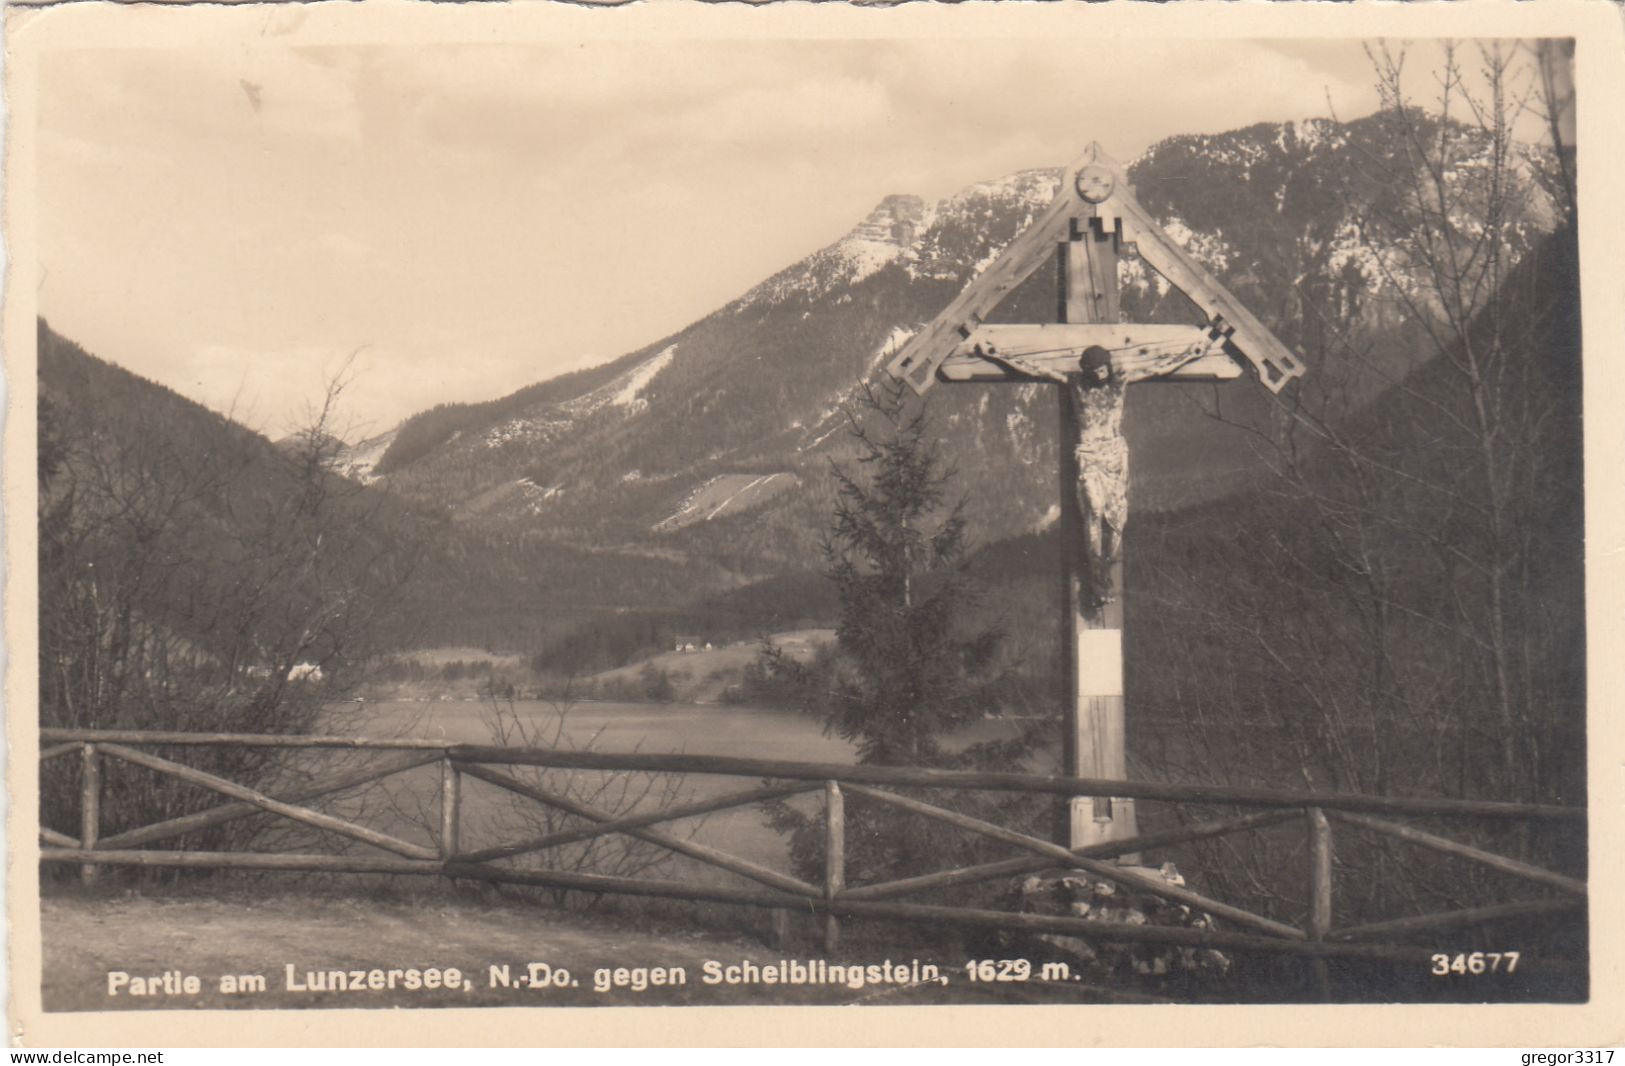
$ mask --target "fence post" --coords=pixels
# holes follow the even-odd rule
[[[831,780],[825,782],[825,821],[826,825],[824,897],[827,903],[832,903],[845,886],[845,864],[844,801],[838,782]],[[832,913],[826,913],[824,920],[824,951],[827,956],[838,952],[840,935],[839,919]]]
[[[460,849],[460,774],[449,757],[442,761],[440,855],[442,862],[451,862]]]
[[[99,835],[99,813],[101,789],[101,771],[98,751],[93,743],[85,743],[81,749],[82,773],[80,847],[85,850],[94,849]],[[82,883],[89,884],[97,879],[98,867],[91,864],[83,864],[80,871]]]
[[[1309,939],[1314,942],[1324,941],[1332,926],[1333,886],[1333,845],[1329,823],[1322,809],[1317,807],[1306,808],[1310,867],[1309,872],[1310,906],[1308,929]],[[1328,963],[1324,956],[1315,959],[1313,965],[1316,984],[1321,1000],[1330,1000]]]

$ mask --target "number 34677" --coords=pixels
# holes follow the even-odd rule
[[[1520,953],[1516,951],[1500,952],[1480,952],[1451,954],[1441,953],[1431,955],[1431,973],[1436,976],[1459,975],[1477,975],[1514,972],[1520,959]]]

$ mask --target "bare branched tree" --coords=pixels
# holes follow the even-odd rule
[[[1168,753],[1182,775],[1324,789],[1573,803],[1584,798],[1583,604],[1576,272],[1562,144],[1536,145],[1519,138],[1544,109],[1560,118],[1566,107],[1559,58],[1491,44],[1473,50],[1445,47],[1431,99],[1418,104],[1405,94],[1405,54],[1378,46],[1370,51],[1381,101],[1379,136],[1364,156],[1366,201],[1351,205],[1353,255],[1368,295],[1359,302],[1302,300],[1296,313],[1317,319],[1314,379],[1285,397],[1268,424],[1249,426],[1277,477],[1241,511],[1225,512],[1195,534],[1171,533],[1200,555],[1201,592],[1191,591],[1184,571],[1155,576],[1162,602],[1153,623],[1212,684],[1171,694],[1159,686],[1156,704],[1190,728],[1188,751]],[[1339,901],[1352,913],[1391,913],[1396,905],[1464,906],[1493,894],[1495,876],[1417,858],[1390,843],[1368,840],[1349,851],[1367,862]],[[1202,869],[1243,893],[1272,895],[1285,914],[1303,906],[1302,886],[1278,871],[1300,865],[1267,840],[1252,852],[1213,857]],[[1573,839],[1452,826],[1543,861],[1577,862]],[[1234,761],[1195,757],[1216,751],[1237,752]]]

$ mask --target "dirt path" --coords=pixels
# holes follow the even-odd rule
[[[319,1008],[794,1003],[810,1004],[940,1002],[949,989],[936,984],[875,984],[857,990],[841,984],[705,983],[706,965],[775,967],[787,958],[803,963],[818,956],[807,950],[774,951],[754,937],[678,932],[675,923],[562,911],[521,902],[450,899],[390,900],[233,894],[229,897],[58,896],[42,903],[46,1010]],[[264,977],[264,991],[231,992],[226,977]],[[358,989],[318,990],[322,983],[360,984]],[[570,985],[560,988],[556,970],[568,969]],[[550,987],[526,987],[533,972]],[[664,985],[657,985],[656,967],[666,968]],[[844,960],[879,965],[883,958]],[[187,976],[196,978],[195,991],[186,992]],[[957,961],[940,959],[944,972]],[[512,984],[503,988],[503,966]]]

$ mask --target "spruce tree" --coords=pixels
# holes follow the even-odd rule
[[[954,472],[941,455],[925,413],[897,385],[866,388],[860,410],[849,413],[850,431],[859,451],[852,466],[833,468],[838,500],[823,542],[829,575],[837,589],[841,608],[834,653],[805,670],[768,647],[761,664],[777,676],[797,675],[805,708],[823,717],[826,729],[853,743],[860,764],[1017,769],[1037,737],[1030,731],[1001,740],[964,745],[962,729],[997,708],[1013,673],[1001,663],[999,631],[969,624],[974,592],[966,567],[964,499],[948,502]],[[928,818],[859,798],[845,809],[849,883],[866,883],[986,859],[988,841]],[[792,862],[803,875],[813,877],[822,868],[824,843],[821,811],[810,813],[779,800],[766,805],[773,826],[789,837]],[[1028,798],[900,789],[929,802],[1011,824],[1031,819]]]
[[[923,408],[911,407],[899,384],[866,390],[863,414],[850,415],[851,431],[860,452],[854,468],[833,468],[839,499],[822,545],[840,601],[836,667],[824,709],[830,729],[856,746],[859,762],[914,766],[942,764],[944,737],[993,708],[999,634],[991,629],[966,633],[962,622],[973,595],[962,564],[966,548],[964,500],[946,503],[954,471],[942,458]]]

